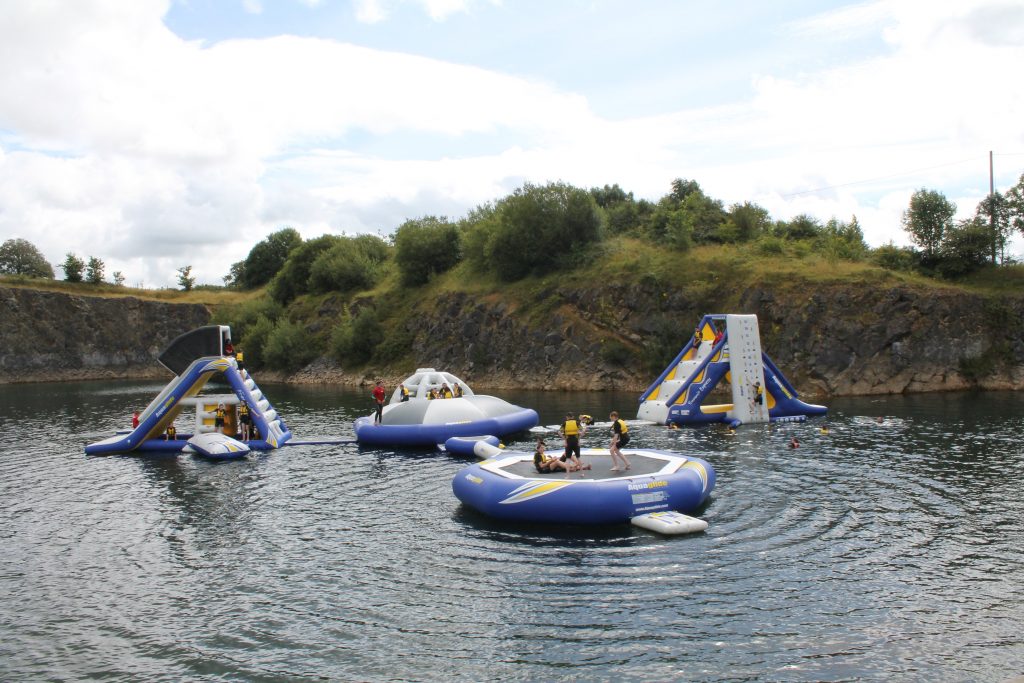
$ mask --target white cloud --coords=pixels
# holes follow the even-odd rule
[[[945,191],[967,216],[987,187],[987,151],[1024,148],[1024,91],[1013,71],[1024,59],[1019,35],[1024,19],[1012,4],[869,2],[790,25],[795,40],[884,34],[887,49],[857,61],[788,76],[751,71],[754,96],[724,105],[614,122],[595,116],[583,95],[534,79],[328,40],[291,36],[203,43],[183,40],[165,28],[166,0],[119,3],[83,0],[67,6],[10,2],[0,22],[0,236],[25,236],[57,264],[67,251],[99,256],[134,283],[174,285],[176,268],[190,263],[201,282],[215,283],[253,244],[286,223],[310,238],[326,231],[391,231],[405,219],[432,213],[460,217],[471,207],[503,196],[525,182],[565,181],[584,187],[615,182],[642,197],[658,199],[676,176],[692,178],[725,203],[758,200],[779,219],[806,212],[823,219],[858,216],[870,243],[905,242],[898,219],[912,191],[922,186]],[[471,9],[469,2],[420,2],[434,20]],[[394,4],[366,0],[356,10],[383,20]]]
[[[389,19],[396,7],[403,4],[418,6],[434,21],[443,21],[453,14],[468,12],[475,0],[405,0],[353,0],[357,20],[363,23],[372,24],[380,23]],[[491,0],[492,4],[501,4],[495,1]]]

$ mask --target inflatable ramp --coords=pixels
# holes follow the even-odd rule
[[[234,357],[221,355],[223,339],[230,343],[230,330],[224,326],[209,326],[183,335],[173,342],[159,359],[168,367],[182,367],[183,357],[189,352],[213,350],[216,354],[194,359],[166,385],[140,415],[138,426],[128,433],[116,435],[85,447],[85,453],[92,455],[102,455],[144,451],[180,452],[186,448],[187,441],[193,434],[216,432],[215,411],[222,404],[225,412],[223,432],[232,437],[236,437],[241,423],[238,407],[244,402],[247,406],[252,432],[244,443],[252,450],[270,450],[281,446],[292,436],[290,431],[246,370],[240,369]],[[210,379],[221,374],[233,392],[226,394],[200,394]],[[183,419],[186,409],[193,416],[192,433],[167,433],[170,426],[186,423]],[[183,339],[189,349],[182,353],[179,344]]]
[[[753,315],[716,314],[703,317],[693,336],[671,363],[640,397],[638,419],[649,420],[661,424],[689,425],[713,422],[724,422],[732,425],[773,421],[798,420],[827,413],[827,407],[802,402],[795,390],[761,348],[757,317]],[[723,380],[729,383],[732,403],[710,404],[705,402]]]

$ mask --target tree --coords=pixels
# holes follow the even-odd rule
[[[931,261],[937,257],[945,234],[953,226],[953,217],[956,212],[956,205],[948,200],[942,193],[923,188],[913,193],[908,209],[903,213],[902,222],[904,230],[908,232],[913,242],[923,250],[925,261]]]
[[[356,237],[339,237],[332,247],[319,253],[309,267],[308,286],[310,291],[322,293],[331,291],[351,292],[372,287],[381,269],[381,265],[388,257],[391,248],[380,238],[373,235],[361,235]]]
[[[587,191],[562,183],[554,183],[540,186],[527,183],[499,203],[485,248],[487,265],[504,281],[514,281],[533,273],[552,269],[565,270],[573,268],[580,262],[582,253],[603,238],[602,216],[592,196]]]
[[[1022,174],[1017,184],[1008,190],[1005,196],[1007,201],[1012,229],[1024,234],[1024,174]]]
[[[989,222],[985,216],[978,216],[961,222],[948,230],[935,266],[937,272],[945,278],[954,278],[969,274],[985,266],[988,258],[992,240]]]
[[[989,230],[990,257],[993,265],[997,263],[997,259],[1003,255],[1011,229],[1011,221],[1012,211],[1009,203],[1005,197],[998,192],[994,192],[981,201],[976,208],[976,218],[983,220],[987,223]]]
[[[734,204],[730,207],[726,222],[719,230],[719,234],[723,241],[732,242],[748,242],[756,239],[770,230],[772,223],[768,210],[754,203],[748,201],[741,204]]]
[[[680,206],[685,223],[689,226],[689,233],[695,242],[699,243],[724,241],[720,235],[720,230],[728,217],[721,201],[708,196],[699,189],[688,193]]]
[[[64,270],[65,276],[65,280],[69,282],[81,282],[83,279],[83,272],[85,268],[85,262],[79,257],[74,254],[69,252],[66,256],[65,260],[60,267]]]
[[[819,221],[815,218],[807,214],[800,214],[788,221],[779,221],[774,228],[776,235],[785,239],[794,240],[811,239],[819,237],[822,231],[822,227]]]
[[[14,238],[5,241],[0,247],[0,273],[52,279],[54,278],[54,272],[52,266],[32,243],[24,239]]]
[[[868,253],[869,249],[863,238],[863,233],[855,215],[849,223],[832,218],[823,227],[815,244],[816,250],[828,257],[855,261],[863,259]]]
[[[192,265],[188,265],[177,269],[178,277],[178,283],[185,292],[191,291],[195,283],[196,278],[191,275]]]
[[[601,208],[607,209],[617,204],[624,203],[634,203],[633,193],[627,193],[617,184],[611,186],[605,185],[601,188],[591,188],[590,193]]]
[[[104,280],[105,265],[104,261],[94,256],[90,256],[86,266],[86,273],[85,278],[88,283],[93,284],[101,284]]]
[[[283,305],[299,296],[308,292],[310,275],[312,265],[320,255],[341,241],[343,237],[332,235],[324,235],[305,242],[291,251],[283,267],[279,270],[270,283],[268,291],[271,297],[277,302]]]
[[[120,271],[114,271],[112,275],[114,285],[119,287],[123,286],[125,282],[125,278],[124,274]]]
[[[460,236],[457,226],[444,217],[426,216],[422,218],[407,221],[398,228],[395,235],[395,261],[400,271],[402,283],[407,286],[416,286],[426,283],[431,276],[448,270],[458,263],[461,258]]]
[[[296,229],[285,228],[273,233],[253,247],[244,261],[232,265],[229,277],[232,285],[249,289],[259,287],[271,281],[283,267],[292,251],[304,243]]]
[[[697,181],[678,178],[671,182],[672,190],[669,197],[678,203],[684,202],[691,194],[698,193],[704,194],[701,188]]]

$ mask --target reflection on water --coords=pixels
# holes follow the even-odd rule
[[[595,529],[498,523],[458,505],[449,480],[467,461],[439,453],[363,449],[353,444],[290,447],[232,462],[210,462],[187,456],[85,458],[83,445],[121,427],[160,390],[160,384],[121,382],[0,387],[0,496],[5,510],[0,522],[0,680],[43,679],[407,680],[584,679],[702,680],[1002,680],[1024,672],[1020,616],[1024,608],[1022,402],[1016,393],[833,400],[828,435],[820,432],[821,421],[737,430],[634,427],[634,444],[692,453],[711,460],[719,476],[715,495],[702,513],[711,528],[698,537],[664,538],[625,525]],[[267,390],[298,438],[352,438],[352,420],[370,410],[367,392],[327,387],[267,386]],[[544,424],[557,424],[567,409],[604,417],[612,408],[633,415],[633,394],[502,392],[502,397],[537,409]],[[600,445],[607,436],[592,432],[584,445]],[[784,447],[794,434],[804,444],[796,451]]]

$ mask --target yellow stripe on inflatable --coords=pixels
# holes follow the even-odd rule
[[[686,468],[690,468],[695,470],[700,478],[702,483],[702,492],[707,491],[708,479],[707,471],[703,465],[696,461],[689,461],[682,467]]]
[[[541,481],[524,485],[512,491],[510,496],[501,502],[501,504],[511,504],[533,499],[553,492],[574,483],[570,481]]]

